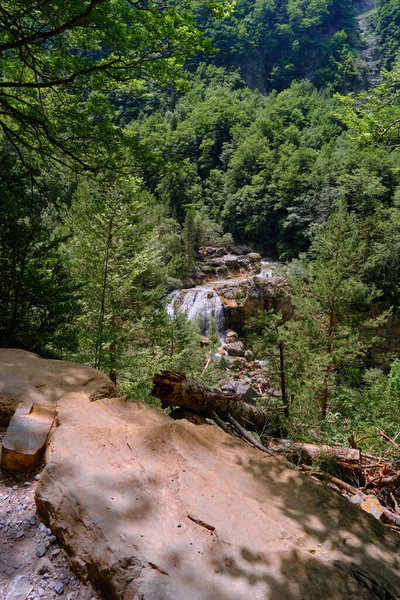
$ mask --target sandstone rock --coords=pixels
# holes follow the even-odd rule
[[[54,405],[65,393],[75,391],[84,391],[93,400],[101,397],[118,395],[115,387],[106,375],[92,368],[74,363],[55,360],[45,360],[32,353],[16,349],[0,349],[0,369],[1,375],[0,398],[0,427],[8,424],[18,405],[23,402],[25,406],[47,406]]]
[[[39,575],[43,575],[45,573],[50,573],[54,572],[55,568],[52,562],[47,557],[43,556],[43,557],[39,559],[35,567],[35,573]]]
[[[234,342],[225,344],[224,348],[226,349],[227,353],[231,356],[243,356],[244,354],[244,346],[243,342],[239,341]]]
[[[201,346],[205,346],[210,344],[211,342],[210,338],[207,337],[200,334],[198,334],[198,336],[200,343]]]
[[[399,557],[400,540],[399,536],[317,482],[287,467],[283,461],[268,456],[212,426],[195,426],[185,421],[173,421],[165,414],[144,404],[127,402],[120,398],[102,399],[90,404],[85,395],[68,394],[60,405],[58,417],[59,426],[53,430],[46,466],[38,485],[36,499],[39,513],[48,520],[67,550],[75,570],[82,578],[88,578],[109,597],[125,600],[294,600],[307,599],[352,600],[397,599],[400,587]]]
[[[361,504],[361,508],[365,511],[373,515],[376,519],[380,520],[381,517],[384,511],[383,507],[382,506],[377,498],[373,496],[372,496],[368,498]]]
[[[23,403],[17,410],[11,420],[6,433],[2,441],[1,466],[3,470],[23,472],[30,472],[37,468],[42,462],[46,441],[53,423],[55,416],[55,411],[53,407],[34,406],[30,405],[29,413],[27,403]]]
[[[229,330],[226,331],[226,343],[230,343],[235,342],[238,338],[238,334],[234,331],[229,329]]]

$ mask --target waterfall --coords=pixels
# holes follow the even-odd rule
[[[267,258],[263,258],[260,263],[260,271],[258,275],[260,277],[268,279],[273,277],[273,273],[274,269],[285,266],[284,265],[284,263],[279,261],[273,260]]]
[[[167,299],[166,309],[169,316],[173,318],[177,311],[186,313],[188,320],[199,320],[202,334],[205,335],[210,332],[211,326],[211,319],[214,318],[221,341],[223,338],[223,327],[224,323],[223,308],[223,304],[217,293],[211,288],[206,288],[198,287],[186,290],[175,291],[170,294]]]
[[[268,259],[263,259],[260,264],[260,271],[259,276],[265,278],[272,278],[273,274],[271,267],[271,261],[268,261]]]

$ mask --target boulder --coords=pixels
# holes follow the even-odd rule
[[[255,405],[255,400],[259,395],[250,385],[241,380],[233,380],[225,384],[222,389],[228,391],[229,393],[236,394],[242,397],[244,401],[249,403]]]
[[[118,395],[116,388],[106,375],[95,369],[82,365],[70,362],[54,360],[45,360],[33,353],[17,349],[0,349],[0,428],[8,424],[18,405],[22,402],[27,405],[48,406],[54,406],[63,395],[68,392],[84,390],[87,395],[93,400],[101,397]]]
[[[247,255],[247,258],[250,263],[259,263],[261,260],[261,255],[257,253],[252,252]]]
[[[29,472],[34,470],[41,464],[47,439],[55,417],[55,408],[22,403],[17,409],[10,422],[5,435],[2,441],[1,464],[1,468],[5,470],[23,472]]]
[[[243,356],[244,354],[244,346],[243,342],[239,341],[235,341],[235,342],[225,344],[224,348],[226,349],[227,353],[231,356]]]
[[[284,461],[267,455],[226,434],[216,427],[172,420],[165,414],[149,406],[119,398],[98,400],[92,404],[83,394],[71,393],[62,399],[47,456],[47,464],[37,487],[36,500],[39,514],[46,519],[65,548],[75,570],[81,578],[90,580],[104,597],[122,600],[291,600],[309,599],[350,600],[395,599],[399,597],[400,583],[399,560],[400,538],[374,518],[331,491],[322,484],[289,468]]]
[[[226,338],[226,343],[230,343],[234,342],[239,338],[238,333],[230,329],[229,329],[225,332]]]

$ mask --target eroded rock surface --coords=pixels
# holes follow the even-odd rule
[[[45,468],[37,489],[36,498],[39,513],[48,519],[52,528],[65,547],[77,572],[94,583],[105,598],[124,600],[296,600],[328,598],[332,600],[397,599],[400,591],[400,538],[372,517],[312,480],[287,467],[283,462],[251,448],[209,425],[196,426],[184,421],[173,421],[161,412],[139,403],[127,402],[120,398],[98,400],[92,404],[83,394],[70,393],[61,402]]]
[[[41,359],[38,355],[20,349],[0,349],[0,427],[6,426],[20,403],[42,406],[53,406],[66,392],[83,391],[92,399],[118,395],[115,387],[105,375],[95,369],[71,362]]]
[[[55,412],[55,408],[22,403],[17,409],[11,420],[2,442],[1,463],[1,468],[4,470],[24,472],[29,472],[34,470],[41,464],[47,439],[54,420]]]

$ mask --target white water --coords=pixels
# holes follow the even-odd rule
[[[260,272],[258,276],[260,277],[267,278],[272,278],[273,276],[273,270],[277,267],[282,267],[283,263],[266,258],[261,260],[260,265]]]
[[[215,321],[221,341],[223,338],[223,327],[224,323],[223,308],[223,304],[217,293],[211,288],[207,288],[199,286],[194,288],[186,290],[175,291],[170,294],[167,300],[166,309],[169,316],[174,319],[176,312],[184,312],[189,320],[199,320],[202,334],[205,335],[210,332],[212,317]]]

